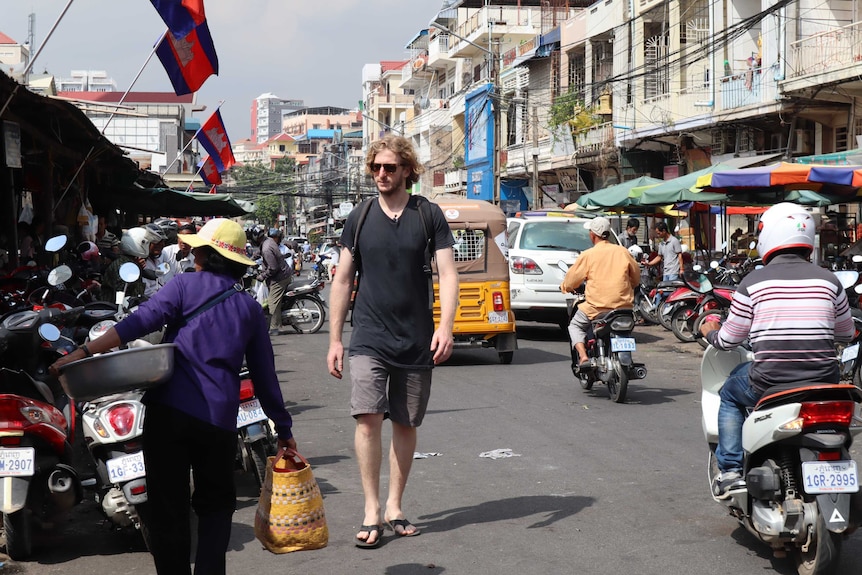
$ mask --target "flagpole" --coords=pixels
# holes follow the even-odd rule
[[[62,19],[70,7],[74,0],[68,0],[66,5],[48,33],[45,39],[29,62],[22,75],[22,79],[26,80],[36,60],[49,40]],[[16,85],[4,104],[0,112],[0,117],[2,117],[21,85],[20,83],[16,83]]]
[[[201,126],[195,133],[195,134],[189,141],[186,145],[177,155],[170,165],[167,166],[164,173],[167,173],[180,158],[194,141],[202,128]],[[213,114],[219,110],[221,106],[224,102],[224,100],[221,100],[214,111]]]
[[[190,190],[193,184],[194,179],[199,175],[202,170],[203,166],[203,164],[201,164],[191,179],[185,191],[185,193],[189,193]]]
[[[104,126],[100,131],[100,135],[104,135],[107,128],[116,114],[117,108],[121,106],[142,74],[144,70],[151,60],[157,49],[164,37],[170,31],[167,29],[160,37],[162,40],[157,41],[144,63],[140,68],[129,86],[114,108]],[[95,150],[95,143],[87,153],[85,157],[82,161],[59,199],[55,205],[59,206],[62,201],[83,168],[89,158]]]

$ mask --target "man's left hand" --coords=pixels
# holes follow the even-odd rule
[[[451,330],[441,330],[439,327],[433,334],[430,350],[434,352],[433,360],[435,365],[438,365],[446,361],[451,355],[453,348],[454,342]]]

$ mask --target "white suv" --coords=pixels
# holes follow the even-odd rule
[[[592,247],[588,230],[584,226],[592,218],[561,212],[530,212],[524,215],[508,218],[508,255],[511,297],[511,306],[517,320],[559,324],[563,328],[568,322],[566,295],[559,290],[565,273],[557,265],[560,260],[571,266],[582,251]],[[612,231],[608,241],[619,244],[616,234]]]

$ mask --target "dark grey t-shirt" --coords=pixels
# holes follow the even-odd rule
[[[395,221],[385,215],[375,198],[359,234],[360,270],[361,277],[352,317],[353,330],[348,355],[369,355],[399,367],[426,369],[433,367],[433,355],[429,349],[434,328],[433,314],[430,309],[427,277],[423,270],[426,236],[415,198],[411,197],[401,216]],[[452,233],[439,207],[431,202],[432,225],[435,235],[435,249],[439,250],[454,245]],[[341,242],[344,247],[352,248],[360,208],[356,207],[345,222]]]

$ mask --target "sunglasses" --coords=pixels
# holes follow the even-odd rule
[[[398,166],[404,164],[384,163],[371,163],[370,166],[371,172],[376,175],[382,167],[386,173],[393,173],[397,170]]]

